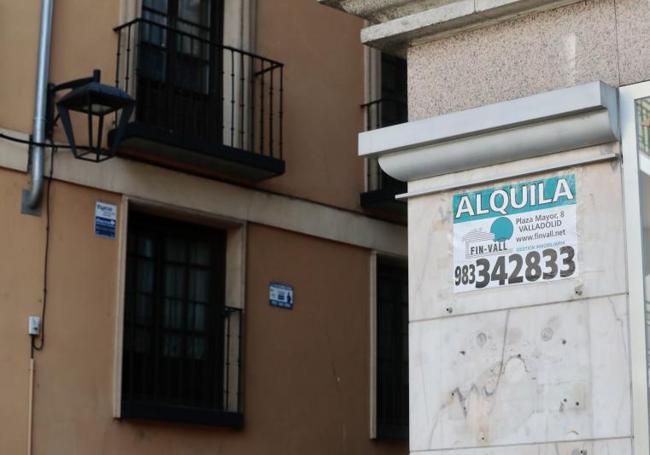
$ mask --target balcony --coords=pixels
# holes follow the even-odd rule
[[[406,202],[395,199],[395,195],[407,192],[406,183],[395,179],[382,171],[376,159],[367,159],[367,190],[360,195],[360,204],[367,211],[376,215],[396,221],[403,222],[406,218]],[[407,106],[404,101],[395,99],[383,98],[362,105],[366,118],[366,130],[371,130],[402,123],[407,121]]]
[[[194,24],[179,22],[174,29],[157,21],[139,18],[115,28],[118,38],[115,84],[136,98],[136,109],[129,123],[118,155],[213,178],[252,183],[283,174],[285,169],[282,151],[283,143],[283,64],[254,54],[222,45],[209,32]],[[115,133],[109,132],[109,143]]]

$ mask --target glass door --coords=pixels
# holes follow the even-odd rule
[[[144,0],[142,8],[143,21],[140,41],[138,66],[137,119],[149,125],[160,127],[167,131],[213,142],[220,142],[222,127],[222,74],[223,0]]]
[[[630,353],[632,380],[633,404],[634,453],[650,453],[649,399],[650,331],[650,83],[645,82],[621,88],[619,92],[620,123],[623,160],[623,186],[625,202],[625,217],[627,252],[627,265],[629,300],[630,343]]]

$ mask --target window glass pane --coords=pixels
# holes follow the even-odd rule
[[[137,254],[144,257],[152,258],[154,254],[154,242],[152,238],[142,236],[138,238],[137,247]]]
[[[165,79],[166,72],[167,52],[164,48],[166,45],[166,39],[165,30],[155,25],[149,24],[144,24],[142,31],[144,41],[152,44],[151,46],[147,45],[143,45],[138,56],[139,60],[139,70],[141,73],[141,81],[144,85],[142,89],[153,90],[155,91],[154,86],[150,86],[150,80],[161,81]]]
[[[185,21],[208,27],[210,23],[210,0],[179,0],[178,5],[178,17]]]
[[[164,308],[163,312],[164,316],[164,328],[181,329],[183,325],[182,314],[183,304],[182,306],[182,301],[175,299],[165,299],[164,304]]]
[[[382,54],[381,69],[381,82],[382,98],[386,98],[400,100],[406,100],[407,96],[407,69],[406,60],[385,54]]]
[[[209,244],[205,242],[191,242],[190,247],[190,263],[197,265],[202,265],[206,266],[210,265],[211,259],[211,253]]]
[[[180,335],[172,333],[167,333],[164,335],[163,348],[163,354],[168,357],[181,357],[181,339]]]
[[[178,18],[176,26],[178,30],[182,32],[178,36],[177,50],[181,53],[193,56],[196,59],[185,59],[182,66],[188,70],[186,73],[179,72],[180,81],[185,88],[199,90],[201,86],[201,76],[202,70],[207,70],[207,62],[202,62],[197,59],[207,59],[209,52],[209,45],[205,42],[210,39],[210,0],[179,0],[178,7]],[[186,78],[191,75],[191,80]]]
[[[152,9],[159,12],[164,13],[166,13],[167,9],[167,4],[168,4],[167,0],[144,0],[143,5],[146,9]]]
[[[136,329],[135,336],[135,344],[134,348],[136,352],[145,353],[149,352],[151,348],[150,343],[150,332],[146,329]]]
[[[382,100],[380,116],[382,126],[389,126],[407,121],[407,69],[405,60],[392,56],[386,54],[382,54],[381,69],[381,96]]]
[[[137,323],[148,325],[152,323],[153,315],[153,297],[150,295],[139,293],[136,296],[136,313],[135,317]]]
[[[191,336],[189,340],[187,347],[187,354],[189,358],[196,359],[202,359],[205,354],[205,341],[204,337],[200,336]]]
[[[127,239],[127,250],[131,252],[136,250],[137,239],[136,235],[129,235]]]
[[[167,0],[144,0],[142,11],[142,15],[143,19],[165,25],[167,24],[167,18],[168,4]],[[154,33],[154,37],[160,38],[164,32],[163,29],[149,24],[145,24],[144,29],[147,33]],[[152,35],[146,36],[148,42],[151,39]],[[154,42],[162,43],[162,41],[155,40]]]
[[[205,306],[201,304],[190,303],[188,306],[188,329],[200,332],[204,331],[205,327]]]
[[[141,292],[153,293],[154,287],[154,264],[151,260],[143,259],[137,259],[137,269],[136,273],[137,279],[137,285],[136,289]]]
[[[407,304],[408,302],[408,283],[406,282],[402,282],[400,298],[403,303]]]
[[[140,29],[143,43],[153,45],[149,46],[145,45],[141,47],[139,54],[139,67],[145,77],[162,80],[165,72],[166,54],[163,48],[166,47],[167,36],[165,27],[168,23],[167,11],[168,9],[168,4],[167,0],[144,0],[142,11],[142,18],[149,22],[143,22]]]
[[[192,301],[206,303],[209,301],[210,289],[210,274],[208,270],[191,269],[189,275],[189,299]]]
[[[398,293],[400,289],[396,289],[395,284],[390,277],[383,277],[378,284],[378,295],[384,300],[394,301],[398,299],[397,291]]]
[[[175,265],[166,265],[164,278],[165,282],[164,292],[166,297],[171,297],[180,298],[184,297],[184,288],[185,284],[184,267]]]
[[[186,259],[186,242],[182,239],[170,237],[165,238],[165,259],[169,261],[180,262],[184,262]]]

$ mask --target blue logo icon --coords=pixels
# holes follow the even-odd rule
[[[508,240],[513,236],[514,227],[511,221],[506,217],[499,217],[493,222],[491,226],[490,231],[494,236],[494,240],[499,242]]]

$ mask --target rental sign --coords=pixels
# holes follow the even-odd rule
[[[550,178],[528,181],[470,192],[455,194],[453,198],[453,248],[454,252],[453,283],[455,293],[496,287],[557,280],[574,277],[578,274],[576,220],[576,190],[575,173]]]

